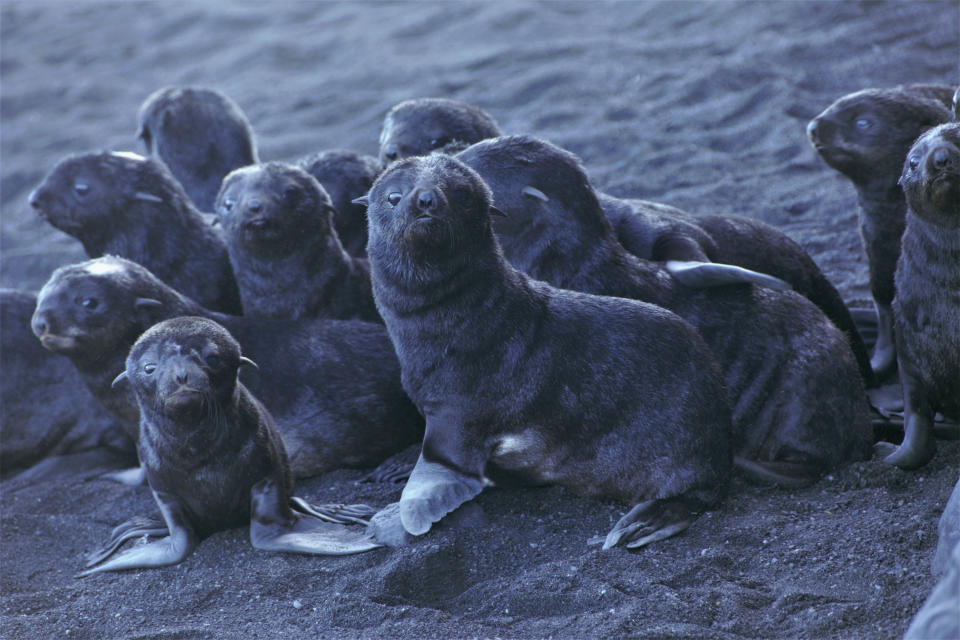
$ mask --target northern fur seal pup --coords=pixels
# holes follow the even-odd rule
[[[704,261],[732,265],[778,278],[789,284],[792,289],[816,304],[831,321],[846,334],[864,380],[869,386],[874,380],[869,354],[850,312],[839,293],[804,249],[781,231],[761,221],[739,216],[701,214],[693,215],[668,205],[635,199],[621,199],[598,192],[597,196],[605,214],[611,222],[618,240],[629,252],[641,259],[663,262],[672,261]]]
[[[142,335],[132,347],[124,370],[116,379],[126,379],[135,393],[141,416],[138,452],[167,532],[166,538],[129,550],[80,574],[87,575],[99,572],[172,565],[183,561],[202,539],[219,530],[250,524],[250,538],[254,548],[337,555],[367,551],[378,546],[364,531],[353,531],[291,510],[288,504],[294,485],[282,443],[269,412],[238,379],[239,367],[254,362],[242,356],[239,344],[226,329],[206,318],[183,317],[160,322]],[[140,527],[135,520],[121,526],[128,538],[159,533],[154,523]],[[103,552],[94,555],[94,563],[103,558]]]
[[[202,211],[211,211],[222,180],[231,170],[257,162],[257,150],[251,125],[240,107],[226,95],[211,89],[192,87],[167,87],[155,91],[144,102],[139,109],[137,138],[142,139],[148,153],[164,163],[184,188],[192,201]]]
[[[88,391],[74,366],[65,358],[44,349],[31,333],[31,317],[36,306],[37,294],[0,288],[0,356],[3,362],[0,382],[0,473],[5,475],[22,470],[46,458],[87,451],[99,447],[115,452],[129,463],[134,460],[133,442],[124,432],[117,422]]]
[[[366,208],[351,202],[356,198],[366,194],[381,171],[381,167],[377,158],[347,150],[336,149],[319,152],[298,160],[296,164],[317,179],[329,195],[335,210],[334,223],[343,246],[351,255],[362,257],[366,256],[367,232]]]
[[[850,180],[856,189],[860,206],[860,231],[869,264],[871,293],[878,313],[878,334],[872,358],[872,368],[879,374],[890,372],[896,363],[891,304],[894,294],[894,274],[904,226],[906,204],[898,182],[904,158],[913,141],[927,129],[950,120],[949,105],[954,88],[934,85],[913,85],[886,89],[866,89],[842,96],[808,124],[807,135],[812,145],[827,164]]]
[[[227,316],[211,312],[167,286],[139,264],[111,256],[59,268],[40,291],[32,328],[48,347],[70,357],[97,398],[135,428],[139,425],[139,411],[128,384],[111,387],[112,377],[124,367],[124,359],[138,336],[159,321],[186,315],[209,317],[227,328],[244,347],[244,351],[260,365],[260,371],[243,370],[244,384],[262,401],[275,419],[296,477],[305,477],[344,467],[371,467],[421,439],[424,421],[401,388],[399,365],[383,325],[354,321],[312,320],[295,321]]]
[[[400,160],[379,177],[368,197],[369,245],[375,295],[401,363],[404,387],[427,419],[424,447],[399,501],[399,517],[405,531],[418,536],[492,482],[556,483],[583,495],[611,498],[637,504],[607,536],[606,545],[642,546],[685,530],[697,511],[717,505],[726,491],[729,473],[729,414],[717,368],[700,336],[674,314],[650,305],[559,290],[530,279],[505,263],[490,226],[490,192],[476,173],[454,158],[441,155]]]
[[[372,297],[368,262],[345,252],[333,223],[335,212],[327,193],[314,177],[297,166],[276,162],[236,169],[225,178],[216,202],[216,216],[224,231],[230,257],[246,314],[280,318],[294,318],[320,316],[342,319],[357,318],[370,321],[381,321]]]
[[[903,165],[901,181],[907,204],[906,223],[895,279],[896,293],[893,303],[898,361],[904,398],[904,442],[885,461],[904,468],[915,468],[927,463],[934,453],[933,420],[937,410],[953,420],[960,420],[960,124],[951,122],[924,133],[908,151]]]
[[[620,246],[577,157],[547,142],[525,136],[510,136],[478,143],[456,156],[477,171],[493,191],[494,204],[506,214],[493,224],[508,261],[531,276],[559,287],[600,295],[637,299],[667,308],[689,322],[703,336],[724,372],[729,402],[733,409],[734,461],[752,477],[789,486],[809,484],[830,468],[870,456],[872,437],[867,399],[846,339],[811,302],[793,292],[781,292],[744,284],[704,288],[681,287],[662,265],[638,259]],[[527,196],[531,187],[545,198]]]
[[[181,186],[161,162],[131,153],[102,152],[72,155],[60,161],[29,197],[30,204],[41,218],[80,241],[89,257],[93,258],[108,254],[122,256],[145,266],[170,285],[213,310],[236,314],[242,313],[240,298],[225,244],[219,231],[211,227],[192,204]]]
[[[451,143],[461,143],[470,144],[488,138],[502,135],[498,125],[491,116],[479,107],[455,100],[440,98],[420,98],[401,102],[392,107],[386,115],[381,130],[379,160],[383,166],[402,158],[429,154],[433,150],[442,148]]]

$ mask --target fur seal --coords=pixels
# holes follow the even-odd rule
[[[828,318],[846,334],[864,381],[869,387],[874,381],[869,354],[855,322],[840,294],[805,250],[781,231],[759,220],[737,216],[703,214],[693,215],[668,205],[635,199],[621,199],[598,192],[597,197],[621,245],[638,258],[660,262],[677,261],[703,261],[731,265],[778,278],[819,307]]]
[[[236,169],[225,178],[216,203],[217,220],[223,228],[229,254],[246,314],[279,318],[293,318],[321,316],[342,319],[357,318],[370,321],[381,321],[372,297],[368,262],[364,259],[350,256],[343,248],[333,222],[335,212],[328,194],[315,178],[299,167],[278,161]]]
[[[256,144],[250,123],[238,105],[223,93],[212,89],[193,87],[166,87],[153,92],[139,108],[137,138],[142,140],[149,154],[163,162],[183,187],[196,207],[202,211],[211,211],[222,180],[231,170],[257,162]]]
[[[74,366],[65,358],[44,349],[32,335],[30,325],[37,298],[35,293],[0,288],[0,350],[3,374],[0,379],[0,473],[6,475],[23,470],[47,458],[89,451],[102,447],[128,463],[134,460],[133,442],[117,422],[88,391]]]
[[[900,181],[907,203],[905,228],[895,276],[895,295],[892,306],[901,383],[904,400],[904,441],[885,461],[903,468],[915,468],[927,463],[936,451],[933,433],[934,416],[937,411],[954,420],[960,420],[960,123],[950,123],[929,130],[916,141],[906,154]]]
[[[80,241],[89,257],[93,258],[108,254],[122,256],[145,266],[170,285],[213,310],[234,314],[242,313],[240,296],[222,235],[208,223],[192,204],[181,186],[161,162],[135,154],[120,152],[72,154],[59,162],[29,197],[29,202],[41,218]]]
[[[316,153],[300,159],[295,163],[318,180],[329,195],[335,210],[334,225],[344,247],[351,255],[362,257],[366,256],[367,232],[366,208],[351,201],[367,193],[381,170],[380,164],[377,158],[347,150],[335,149]]]
[[[228,329],[260,367],[260,371],[244,370],[243,382],[265,405],[276,421],[296,477],[307,477],[338,468],[372,466],[421,439],[423,420],[400,386],[400,368],[383,326],[359,321],[307,320],[294,321],[228,316],[211,312],[172,289],[140,265],[121,258],[108,256],[57,269],[41,290],[33,318],[33,330],[47,348],[67,355],[78,369],[94,396],[137,431],[140,414],[131,390],[125,383],[112,388],[112,379],[124,366],[124,360],[136,338],[159,321],[186,315],[209,317]]]
[[[436,149],[440,149],[452,143],[469,144],[502,134],[495,120],[481,108],[464,102],[442,98],[420,98],[403,101],[393,106],[386,114],[381,130],[379,160],[383,166],[402,158],[427,154]]]
[[[477,143],[456,156],[479,173],[492,190],[495,205],[506,214],[493,224],[507,260],[530,276],[559,287],[593,294],[635,299],[662,306],[688,321],[706,339],[723,372],[732,413],[735,463],[752,477],[789,486],[808,484],[833,467],[870,457],[872,438],[867,397],[846,339],[811,302],[791,291],[782,292],[744,284],[703,288],[678,285],[668,268],[630,255],[619,243],[577,156],[530,136],[509,136]]]
[[[913,141],[927,129],[950,120],[949,106],[954,88],[932,85],[911,85],[885,89],[866,89],[843,96],[808,123],[807,134],[813,147],[828,165],[849,179],[856,189],[860,206],[859,219],[861,237],[869,263],[871,292],[878,315],[878,334],[871,362],[878,376],[890,372],[896,363],[891,304],[894,294],[894,274],[904,226],[906,204],[898,182],[904,158]]]
[[[292,510],[288,503],[293,491],[293,481],[282,442],[269,413],[238,379],[240,365],[257,366],[241,354],[240,346],[227,330],[208,318],[180,317],[159,323],[145,332],[135,343],[117,380],[126,379],[135,394],[141,417],[138,450],[154,498],[164,520],[166,538],[131,549],[81,574],[172,565],[183,561],[202,539],[217,531],[250,523],[250,538],[254,548],[335,555],[361,552],[379,547],[367,533],[351,531]],[[140,525],[138,519],[121,525],[125,539],[139,535],[163,535],[155,522]],[[104,551],[93,556],[90,565],[101,561]]]
[[[402,493],[398,511],[403,529],[416,536],[427,532],[435,521],[475,496],[490,482],[556,483],[582,495],[615,499],[636,505],[611,531],[604,546],[638,547],[683,531],[700,510],[717,505],[725,493],[730,470],[729,414],[719,373],[706,345],[689,325],[670,312],[648,304],[563,291],[533,280],[505,263],[492,231],[490,192],[479,176],[460,161],[443,155],[407,158],[394,164],[379,177],[367,199],[370,237],[368,248],[376,299],[400,360],[404,387],[426,417],[426,432],[421,454]]]

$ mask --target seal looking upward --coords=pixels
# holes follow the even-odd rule
[[[288,504],[294,486],[284,448],[268,411],[237,378],[240,365],[257,365],[241,355],[240,346],[225,328],[206,318],[182,317],[158,323],[136,341],[117,380],[126,379],[134,391],[141,416],[138,450],[152,493],[163,518],[167,536],[144,546],[135,547],[80,574],[171,565],[183,561],[201,540],[214,532],[251,522],[250,539],[255,548],[336,555],[366,551],[377,547],[368,534],[329,524],[291,510]],[[120,526],[122,539],[163,533],[157,522],[141,525],[135,519]],[[91,565],[113,552],[115,539],[104,551],[94,554]]]
[[[906,203],[898,182],[904,158],[914,140],[927,129],[950,120],[949,107],[954,88],[932,85],[913,85],[884,89],[866,89],[842,96],[808,124],[807,135],[814,148],[827,164],[850,180],[856,189],[860,206],[859,219],[861,237],[868,260],[871,292],[878,315],[878,334],[871,362],[874,370],[879,376],[892,371],[896,361],[891,304],[894,294],[894,275],[904,226]]]
[[[359,321],[309,320],[284,320],[228,316],[211,312],[166,285],[142,266],[121,258],[109,256],[57,269],[40,292],[32,322],[34,332],[48,349],[67,355],[80,371],[90,391],[136,434],[140,415],[129,385],[110,386],[113,378],[124,366],[124,361],[137,337],[159,321],[186,315],[207,317],[226,327],[260,366],[260,371],[243,370],[243,383],[263,402],[275,419],[296,477],[307,477],[338,468],[373,466],[421,438],[424,421],[401,388],[399,364],[383,326]]]
[[[386,115],[381,130],[379,160],[383,166],[406,157],[424,155],[453,143],[469,144],[502,134],[495,120],[481,108],[464,102],[442,98],[420,98],[401,102],[393,106]]]
[[[960,124],[950,122],[927,131],[910,148],[903,164],[901,181],[907,204],[905,231],[895,277],[896,294],[892,304],[901,383],[904,399],[904,442],[885,460],[903,468],[916,468],[927,463],[934,454],[933,421],[937,411],[954,420],[960,420]]]
[[[528,136],[508,136],[479,142],[456,156],[479,173],[493,192],[494,203],[507,214],[493,222],[507,260],[527,274],[555,286],[593,294],[636,299],[662,306],[688,321],[702,335],[723,371],[732,414],[735,463],[752,477],[792,487],[811,483],[831,468],[870,456],[872,437],[867,399],[847,340],[812,303],[797,294],[743,284],[699,288],[679,284],[666,267],[632,256],[618,243],[578,157],[551,144]]]
[[[315,153],[300,159],[295,164],[314,177],[328,193],[335,210],[334,225],[344,247],[350,255],[360,257],[366,257],[367,231],[366,211],[364,207],[353,203],[354,199],[367,193],[382,169],[377,158],[347,150],[337,149]]]
[[[172,286],[210,309],[233,314],[242,313],[239,293],[222,235],[208,224],[200,213],[192,204],[181,186],[161,162],[135,154],[119,152],[73,154],[60,161],[29,197],[29,202],[42,219],[80,241],[89,257],[94,258],[109,254],[121,256],[143,265]]]
[[[142,140],[149,154],[164,163],[183,187],[197,208],[203,211],[211,211],[222,180],[231,170],[257,162],[257,152],[252,127],[240,107],[223,93],[211,89],[195,87],[166,87],[153,92],[139,108],[137,138]]]
[[[585,496],[612,498],[636,505],[608,535],[605,547],[623,543],[636,548],[683,531],[700,510],[717,505],[725,493],[729,474],[729,413],[718,372],[706,345],[689,325],[671,313],[653,305],[563,291],[532,280],[505,263],[491,228],[490,192],[478,175],[458,160],[440,155],[400,160],[379,177],[367,199],[374,294],[401,363],[403,386],[427,419],[422,453],[403,491],[399,505],[399,518],[405,531],[418,536],[491,482],[556,483]]]
[[[328,194],[313,176],[296,166],[277,162],[236,169],[225,178],[216,205],[216,217],[223,229],[230,258],[246,314],[278,318],[323,317],[342,319],[357,318],[370,321],[380,322],[370,288],[369,265],[365,259],[350,256],[343,248],[333,222],[335,212]]]

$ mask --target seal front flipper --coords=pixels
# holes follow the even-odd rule
[[[935,453],[936,447],[934,436],[933,411],[925,397],[920,382],[912,371],[913,367],[906,354],[900,353],[900,375],[904,398],[904,438],[900,446],[884,458],[883,462],[908,470],[916,469],[928,463]]]
[[[326,522],[316,517],[290,510],[282,483],[266,477],[251,488],[251,511],[250,534],[251,544],[257,549],[325,555],[347,555],[368,551],[381,546],[365,528],[353,528],[343,525]],[[296,504],[310,505],[298,499]]]
[[[141,568],[160,567],[179,563],[191,553],[198,543],[198,539],[187,519],[179,502],[170,494],[154,491],[153,493],[170,535],[146,545],[129,549],[105,563],[79,573],[76,577],[85,577],[99,572]]]
[[[682,285],[693,288],[705,288],[735,284],[753,284],[775,290],[784,291],[793,289],[790,284],[779,278],[733,265],[708,262],[668,260],[664,265],[665,269]]]
[[[691,507],[690,501],[682,497],[673,497],[642,502],[635,506],[617,522],[607,536],[603,546],[604,550],[623,544],[628,549],[643,547],[650,543],[670,537],[688,528],[694,518],[694,511]]]
[[[146,472],[142,465],[119,471],[110,472],[103,474],[102,478],[117,482],[129,486],[139,486],[147,483]]]
[[[442,464],[426,460],[421,454],[401,495],[400,504],[400,518],[405,530],[414,535],[421,535],[427,532],[435,522],[461,505],[478,495],[485,486],[481,479],[465,474]]]
[[[114,528],[108,541],[102,548],[87,555],[87,568],[97,564],[113,554],[125,541],[144,536],[155,537],[168,535],[169,531],[161,519],[153,516],[136,516]]]

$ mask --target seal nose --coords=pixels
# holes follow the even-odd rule
[[[395,160],[399,157],[399,151],[396,145],[391,143],[385,146],[383,150],[383,154],[386,159],[391,162]]]
[[[262,202],[257,199],[252,199],[248,201],[247,206],[248,211],[255,213],[259,213],[263,208]]]
[[[175,375],[175,379],[177,383],[182,385],[187,383],[189,379],[189,376],[186,370],[182,368],[176,370]]]
[[[806,131],[808,138],[813,144],[817,144],[819,141],[819,124],[817,119],[814,119],[809,122],[807,126]]]
[[[47,333],[50,326],[48,317],[45,313],[37,312],[33,316],[31,323],[32,331],[38,338]]]
[[[428,211],[434,209],[436,206],[436,199],[432,190],[424,190],[419,192],[417,200],[417,204],[418,208],[424,211]]]
[[[38,188],[31,191],[28,197],[28,201],[31,207],[35,209],[39,209],[40,205],[39,188]]]

